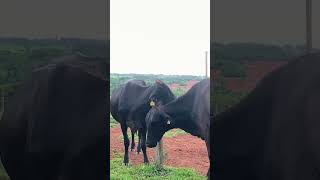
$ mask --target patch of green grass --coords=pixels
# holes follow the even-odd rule
[[[114,158],[110,160],[110,179],[113,180],[135,180],[137,179],[142,180],[149,179],[154,180],[158,179],[165,180],[178,180],[182,179],[187,180],[204,180],[207,178],[204,176],[202,176],[198,174],[195,170],[188,168],[182,168],[166,167],[159,169],[157,168],[153,165],[143,165],[145,164],[133,166],[132,165],[126,166],[123,165],[122,160],[123,162],[123,158],[120,154],[116,154],[112,157]]]
[[[10,179],[5,170],[0,160],[0,180],[10,180]]]
[[[131,139],[132,135],[131,137],[131,132],[128,128],[127,132],[128,138],[130,141],[130,145],[131,143]],[[138,135],[139,134],[135,133],[135,137],[134,141],[135,141],[137,147],[138,139]],[[123,141],[123,139],[124,141],[123,136],[121,133],[120,140]],[[131,148],[131,145],[130,146]]]
[[[130,148],[131,146],[131,142],[132,138],[131,131],[128,127],[127,132],[128,138],[130,141]],[[139,139],[138,134],[136,131],[134,138],[135,136],[134,142],[135,140],[136,148],[138,144],[138,137]],[[123,138],[123,134],[121,133],[120,137],[119,137],[121,141],[125,140]]]
[[[164,134],[164,137],[169,137],[170,138],[174,137],[178,135],[184,134],[188,134],[188,133],[181,129],[173,129],[169,131]]]
[[[224,111],[230,107],[236,104],[248,94],[246,92],[240,93],[230,91],[219,89],[218,89],[213,93],[213,97],[212,98],[214,99],[213,104],[213,106],[211,106],[211,111],[212,109],[214,113],[217,114]]]
[[[176,90],[172,90],[173,94],[177,97],[184,95],[186,92],[186,90],[181,88],[177,88]]]
[[[110,115],[110,127],[113,128],[111,127],[116,127],[119,123],[113,118],[111,114]]]

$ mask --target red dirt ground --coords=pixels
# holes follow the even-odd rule
[[[199,172],[202,175],[206,175],[209,166],[209,162],[205,142],[198,138],[188,134],[182,134],[171,138],[164,137],[164,146],[167,156],[165,161],[165,165],[175,167],[185,167],[192,168]],[[116,127],[114,128],[110,128],[110,159],[112,159],[112,154],[119,152],[124,153],[124,148],[123,141],[121,138],[122,133],[120,127]],[[136,164],[143,164],[143,157],[142,152],[139,154],[137,154],[136,149],[131,152],[129,146],[129,163]],[[147,147],[147,152],[149,160],[152,163],[154,160],[154,150]],[[137,136],[134,137],[137,138]]]

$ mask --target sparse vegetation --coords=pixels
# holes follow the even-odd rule
[[[29,76],[31,72],[35,67],[49,63],[52,58],[72,53],[77,52],[90,56],[95,56],[106,57],[106,61],[108,60],[107,45],[104,40],[76,39],[62,39],[58,40],[54,39],[43,39],[31,40],[20,38],[0,38],[0,89],[8,92],[12,92],[12,88],[7,86],[9,84],[14,84],[22,81]]]
[[[188,133],[181,129],[173,129],[169,131],[164,134],[164,137],[169,137],[170,138],[174,137],[178,135],[184,134],[188,134]]]
[[[214,92],[213,99],[213,107],[212,107],[215,113],[216,114],[225,110],[235,104],[239,102],[242,98],[246,96],[246,93],[239,93],[228,91],[220,91],[218,90]]]
[[[0,180],[10,180],[10,179],[5,170],[3,166],[1,160],[0,163]]]
[[[122,154],[114,154],[112,159],[110,161],[110,179],[115,180],[129,180],[142,179],[140,180],[149,179],[154,180],[158,179],[169,180],[176,180],[180,179],[191,180],[203,180],[207,179],[207,178],[198,174],[195,170],[188,168],[182,168],[166,167],[159,169],[154,165],[138,165],[134,166],[130,165],[128,166],[124,166],[122,162],[124,157],[120,155]]]
[[[112,116],[110,113],[110,128],[115,127],[119,124]]]

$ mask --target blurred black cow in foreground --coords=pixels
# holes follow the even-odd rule
[[[108,126],[106,125],[108,93],[107,89],[106,72],[106,63],[98,63],[107,61],[105,59],[95,58],[91,58],[80,55],[72,55],[55,59],[48,65],[34,70],[30,78],[18,88],[16,93],[9,101],[3,117],[0,121],[0,153],[3,164],[8,174],[12,180],[70,180],[107,179],[107,174],[106,135]]]
[[[127,132],[127,128],[130,127],[132,134],[132,144],[131,149],[135,148],[133,147],[134,140],[133,135],[136,130],[138,130],[139,138],[138,148],[140,145],[144,155],[144,163],[149,163],[148,158],[146,152],[146,147],[145,143],[146,137],[146,127],[145,118],[151,107],[150,105],[154,104],[158,105],[165,104],[175,99],[174,95],[166,84],[159,80],[156,81],[153,85],[149,86],[144,85],[144,82],[139,80],[130,80],[121,86],[113,92],[110,102],[110,107],[111,113],[115,120],[119,122],[121,126],[122,132],[124,139],[125,152],[124,159],[124,164],[127,165],[129,161],[128,152],[128,148],[130,143],[128,137]]]
[[[228,180],[232,179],[245,180],[320,180],[320,54],[311,54],[294,59],[286,65],[276,70],[265,77],[250,94],[236,105],[216,116],[214,120],[214,145],[213,168],[215,180]]]
[[[187,93],[171,102],[165,105],[158,105],[154,106],[147,115],[146,119],[147,127],[147,147],[155,147],[156,145],[161,139],[164,133],[174,128],[179,128],[193,135],[205,140],[208,154],[210,159],[210,79],[205,79],[198,83],[193,86]],[[210,176],[210,167],[207,175]]]

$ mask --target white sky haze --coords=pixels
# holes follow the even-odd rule
[[[210,67],[210,57],[209,53],[210,49],[210,0],[116,0],[111,0],[110,25],[110,67],[111,73],[125,73],[148,74],[197,75],[203,76],[205,73],[205,51],[208,51],[208,67]]]

